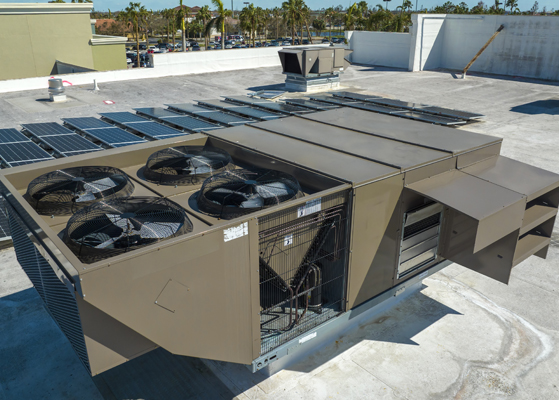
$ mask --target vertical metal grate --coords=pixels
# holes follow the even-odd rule
[[[64,283],[61,282],[46,260],[38,251],[14,216],[9,213],[9,221],[15,252],[19,263],[33,284],[44,303],[47,310],[68,339],[80,359],[89,372],[91,372],[80,318],[76,300]]]
[[[338,315],[345,310],[345,284],[347,279],[348,241],[348,192],[345,191],[310,201],[303,205],[293,207],[259,218],[260,285],[261,355],[266,353]]]

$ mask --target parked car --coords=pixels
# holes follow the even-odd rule
[[[304,45],[306,45],[310,44],[309,40],[305,39],[302,41],[303,46]]]
[[[140,50],[145,50],[143,51],[147,50],[147,46],[144,44],[140,44],[139,47]]]
[[[219,45],[215,45],[214,48],[216,50],[221,50],[222,46],[221,48],[221,45],[217,44]]]
[[[323,38],[321,43],[325,44],[326,43],[330,43],[330,40],[326,38]]]
[[[291,43],[288,41],[284,41],[282,44],[282,46],[291,46]]]
[[[199,45],[197,44],[195,45],[193,45],[191,49],[193,51],[199,51],[201,50]]]

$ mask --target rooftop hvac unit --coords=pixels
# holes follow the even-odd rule
[[[305,349],[309,340],[348,320],[348,310],[360,313],[449,264],[454,262],[507,284],[513,267],[533,254],[545,259],[559,203],[559,175],[500,156],[501,139],[352,109],[335,110],[172,138],[0,171],[0,194],[5,198],[17,259],[85,366],[93,376],[160,346],[175,354],[251,365],[253,372],[284,356]]]

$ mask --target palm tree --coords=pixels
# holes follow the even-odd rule
[[[280,8],[276,7],[271,11],[271,12],[275,20],[276,26],[276,30],[275,34],[276,40],[278,39],[279,35],[279,19],[280,19],[282,15],[282,11]]]
[[[267,33],[269,25],[272,19],[272,17],[271,10],[266,8],[262,12],[260,18],[263,27],[264,33],[264,40],[266,41],[268,40]]]
[[[180,0],[180,7],[177,13],[176,17],[178,21],[180,24],[182,32],[182,51],[185,52],[187,51],[186,42],[186,19],[188,15],[189,9],[188,7],[184,6],[183,5],[183,0]]]
[[[333,7],[330,7],[325,10],[325,19],[326,17],[329,21],[329,41],[331,41],[331,34],[333,18],[334,18],[336,12]]]
[[[225,49],[225,22],[226,18],[232,15],[232,11],[225,9],[222,0],[212,0],[212,4],[217,8],[216,12],[217,16],[211,19],[206,26],[205,31],[207,36],[211,32],[211,28],[214,26],[221,27],[221,33],[222,49]]]
[[[512,13],[514,8],[518,7],[518,1],[516,0],[506,0],[506,4],[505,5],[506,7],[510,7],[511,11],[511,15]]]
[[[139,2],[130,2],[129,6],[127,6],[123,12],[123,17],[126,21],[131,23],[136,35],[137,55],[137,67],[140,67],[140,51],[139,47],[140,45],[139,30],[139,26],[147,11]]]
[[[310,31],[310,23],[309,25],[310,15],[311,11],[309,7],[303,2],[303,6],[301,12],[301,18],[305,25],[308,37],[310,44],[313,44],[312,39],[312,37]],[[301,37],[303,34],[301,30],[301,32]]]
[[[322,31],[325,30],[326,25],[324,20],[316,18],[312,23],[313,28],[316,30],[318,36],[320,36]]]
[[[303,3],[302,0],[287,0],[282,3],[282,7],[284,14],[284,18],[287,24],[291,25],[292,37],[293,42],[295,41],[296,33],[296,27],[301,18],[300,11],[301,13],[301,7]]]
[[[196,18],[203,23],[203,24],[204,29],[207,23],[212,17],[210,9],[209,11],[209,6],[205,5],[205,6],[201,7],[198,12]],[[207,49],[209,45],[209,37],[204,30],[205,44],[205,48]]]
[[[249,42],[252,38],[254,48],[255,42],[254,38],[253,33],[257,25],[258,15],[257,9],[252,3],[242,9],[239,15],[240,20],[242,21],[242,25],[244,28],[249,30]]]
[[[354,4],[350,6],[346,13],[344,17],[344,22],[346,30],[352,30],[354,29],[355,21],[355,17],[358,15],[359,11],[357,4],[358,3],[354,3]]]
[[[167,43],[169,43],[170,39],[170,21],[174,19],[175,17],[175,10],[173,9],[163,9],[161,13],[162,17],[166,20],[167,26],[166,30],[167,36]]]

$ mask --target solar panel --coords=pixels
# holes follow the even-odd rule
[[[31,140],[17,130],[13,128],[8,128],[10,129],[0,129],[0,143],[8,143],[27,142]]]
[[[453,118],[444,117],[431,114],[423,113],[412,111],[408,111],[396,114],[396,116],[417,120],[425,122],[438,124],[447,126],[450,125],[456,125],[465,124],[466,121]]]
[[[463,111],[450,109],[441,107],[431,106],[425,106],[419,111],[426,112],[436,114],[444,116],[457,118],[469,120],[479,119],[485,116],[482,114],[474,113]]]
[[[153,118],[172,117],[177,117],[181,115],[165,109],[156,107],[150,107],[148,108],[135,108],[134,110],[141,114],[143,114],[149,116]]]
[[[49,123],[42,123],[22,124],[23,128],[34,136],[38,138],[45,136],[53,136],[60,135],[75,134],[70,130],[57,123],[51,122]]]
[[[101,113],[100,115],[105,118],[115,122],[123,124],[127,123],[148,122],[148,120],[137,115],[129,112],[113,112],[111,113]]]
[[[348,104],[348,106],[369,111],[381,113],[386,114],[398,114],[403,113],[409,111],[401,108],[390,107],[378,104],[373,104],[365,102],[356,102],[354,103]]]
[[[187,103],[182,103],[178,104],[166,104],[169,108],[170,109],[177,110],[181,112],[191,113],[196,114],[206,112],[211,112],[215,110],[211,109],[210,109],[198,106],[193,104]]]
[[[145,123],[125,123],[124,125],[146,136],[156,139],[185,135],[189,133],[179,131],[169,127],[152,121],[149,121]]]
[[[248,105],[252,105],[252,106],[289,114],[294,114],[311,112],[309,110],[302,107],[292,105],[288,105],[281,103],[277,103],[269,100],[252,98],[239,96],[233,96],[231,97],[226,97],[226,100]]]
[[[224,112],[207,110],[205,112],[201,112],[196,115],[218,122],[230,125],[241,125],[256,122],[256,121],[242,117],[225,113]]]
[[[72,126],[78,129],[83,131],[91,129],[104,128],[111,127],[112,125],[93,117],[81,117],[79,118],[63,118],[63,121]]]
[[[309,96],[311,100],[312,100],[329,103],[331,104],[344,105],[351,104],[356,102],[355,100],[333,97],[322,95],[317,95],[313,96]]]
[[[199,104],[208,106],[213,108],[224,109],[235,109],[241,107],[243,107],[237,104],[233,104],[224,102],[225,101],[218,100],[212,99],[214,100],[196,100]]]
[[[376,99],[369,99],[368,101],[372,103],[389,106],[403,108],[401,109],[413,110],[425,107],[426,105],[419,103],[408,102],[394,99],[389,99],[380,98]]]
[[[50,147],[56,152],[62,155],[67,156],[72,155],[71,153],[80,151],[82,152],[86,151],[88,152],[101,150],[101,148],[78,134],[73,133],[69,135],[49,136],[41,137],[41,141]]]
[[[92,129],[87,131],[87,135],[88,135],[102,142],[103,143],[112,147],[121,147],[115,145],[124,144],[129,144],[142,143],[147,141],[142,139],[135,135],[122,129],[112,126],[107,128],[101,129]]]
[[[327,104],[314,101],[305,99],[287,99],[284,101],[288,104],[291,104],[298,105],[314,110],[325,110],[339,108],[339,106],[334,104]]]
[[[249,105],[263,104],[268,103],[271,101],[265,99],[253,98],[245,96],[222,96],[228,101],[236,102]]]
[[[330,93],[335,97],[337,97],[351,99],[365,101],[370,99],[374,99],[381,98],[381,96],[371,95],[367,94],[350,92],[344,91],[339,91],[341,92],[336,92]]]
[[[223,128],[217,125],[187,116],[183,116],[173,117],[160,117],[159,119],[163,121],[171,123],[182,128],[187,129],[193,131],[198,131]]]
[[[0,157],[7,165],[11,166],[24,165],[20,162],[30,163],[53,159],[53,157],[35,143],[28,141],[29,142],[9,143],[0,144]]]

